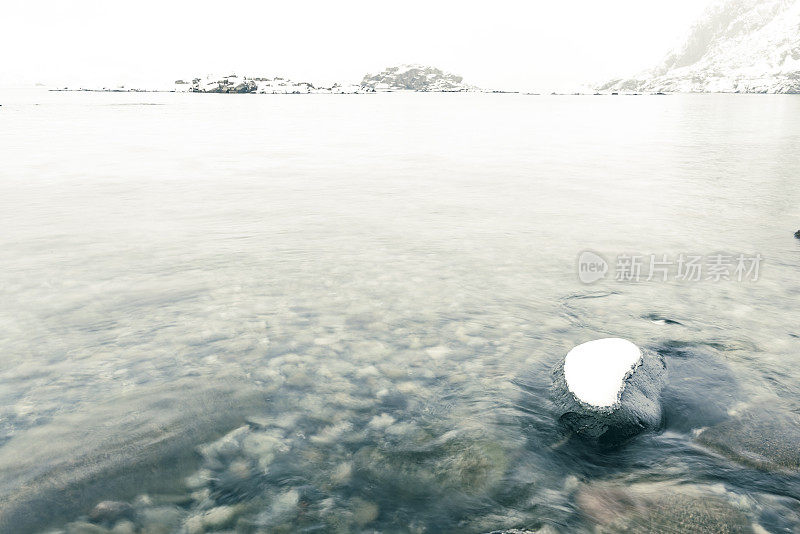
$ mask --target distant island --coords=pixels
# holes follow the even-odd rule
[[[463,78],[436,68],[417,65],[404,65],[388,68],[375,75],[366,74],[359,85],[369,91],[408,91],[431,92],[451,92],[482,91],[481,89],[463,83]]]
[[[295,81],[285,77],[244,76],[233,74],[222,76],[211,75],[187,80],[182,79],[176,80],[172,86],[157,88],[77,88],[66,87],[53,90],[60,91],[146,92],[178,92],[240,94],[351,94],[387,92],[507,92],[505,91],[489,91],[464,83],[462,77],[434,67],[414,64],[406,64],[387,68],[376,74],[366,74],[359,83],[336,83],[332,85],[317,84],[307,81]]]

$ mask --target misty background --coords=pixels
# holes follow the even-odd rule
[[[688,31],[712,0],[676,0],[669,2],[634,0],[549,2],[469,2],[412,0],[390,4],[362,0],[287,2],[241,2],[179,1],[13,0],[4,4],[0,25],[0,86],[106,84],[110,85],[159,84],[176,79],[213,73],[280,76],[323,83],[359,81],[366,72],[374,72],[398,63],[427,63],[464,76],[466,82],[487,88],[517,90],[567,89],[637,72],[654,66]]]

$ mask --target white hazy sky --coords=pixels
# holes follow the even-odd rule
[[[47,84],[127,84],[169,82],[177,78],[208,74],[280,75],[297,80],[320,81],[359,81],[363,74],[401,63],[427,63],[464,76],[467,82],[489,88],[518,89],[554,89],[633,73],[652,66],[680,39],[711,0],[587,0],[467,1],[407,0],[389,3],[376,0],[189,1],[175,0],[4,0],[0,13],[0,86],[41,82]]]

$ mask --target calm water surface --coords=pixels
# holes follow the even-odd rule
[[[759,469],[697,443],[700,430],[747,413],[796,415],[800,410],[800,242],[791,236],[800,226],[800,99],[790,96],[702,95],[690,96],[572,97],[474,94],[272,95],[113,94],[4,91],[0,101],[0,532],[88,532],[87,515],[99,501],[122,500],[133,508],[99,524],[119,532],[484,532],[510,527],[549,528],[551,532],[590,531],[607,519],[593,507],[608,487],[687,489],[690,495],[713,495],[771,533],[800,528],[800,480],[794,471]],[[613,450],[596,450],[564,435],[549,400],[550,369],[576,343],[607,336],[625,337],[664,354],[669,371],[664,428]],[[762,254],[758,281],[602,281],[584,286],[576,276],[576,258],[587,248],[603,255]]]

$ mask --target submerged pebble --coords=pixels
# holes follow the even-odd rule
[[[703,430],[698,434],[696,441],[742,464],[760,469],[775,471],[800,471],[800,416],[791,412],[781,411],[771,408],[764,408],[760,410],[749,409],[728,420]]]
[[[353,502],[353,519],[358,526],[362,527],[374,521],[379,516],[379,508],[377,504],[356,497]]]
[[[67,524],[65,530],[66,534],[109,534],[109,530],[106,528],[92,523],[77,521]]]
[[[136,534],[137,530],[136,525],[132,521],[124,520],[117,523],[111,530],[111,534]]]
[[[103,501],[95,506],[89,514],[89,518],[93,523],[112,524],[123,519],[133,519],[134,515],[134,508],[129,504],[124,502],[112,501]]]
[[[141,532],[149,534],[167,534],[178,528],[186,512],[174,506],[157,506],[159,505],[145,508],[139,511],[138,518],[141,525]]]
[[[608,482],[599,482],[586,485],[577,492],[576,501],[580,513],[592,525],[596,532],[609,533],[661,534],[667,533],[726,534],[756,534],[761,527],[755,526],[747,514],[747,510],[741,508],[734,496],[720,488],[708,488],[693,486],[679,486],[666,483],[640,483],[632,484]]]
[[[183,524],[183,528],[187,534],[199,534],[208,531],[215,531],[232,526],[241,508],[237,506],[218,506],[205,511],[191,516],[186,519]]]

